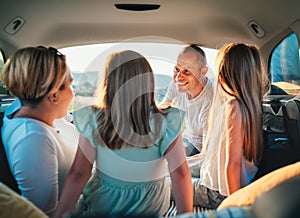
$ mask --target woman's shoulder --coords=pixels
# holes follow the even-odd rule
[[[4,124],[2,130],[2,137],[4,142],[4,146],[10,151],[7,152],[12,152],[16,154],[21,153],[25,156],[29,154],[33,151],[38,153],[43,150],[43,151],[48,150],[54,153],[55,146],[59,144],[57,144],[57,137],[58,133],[56,129],[45,124],[43,122],[32,119],[26,118],[17,118],[11,120],[8,125]]]
[[[51,130],[52,127],[49,126],[41,121],[30,118],[13,118],[15,119],[4,120],[3,131],[12,132],[16,134],[18,134],[23,133],[20,135],[26,135],[34,133],[37,134],[48,134],[49,130]]]

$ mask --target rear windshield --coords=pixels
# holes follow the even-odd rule
[[[179,52],[184,45],[179,43],[158,43],[148,42],[144,43],[138,42],[125,42],[121,43],[113,43],[78,46],[60,49],[60,52],[67,56],[67,62],[71,70],[73,78],[73,86],[76,92],[70,111],[76,110],[80,107],[93,104],[95,100],[95,91],[98,84],[103,80],[104,64],[108,55],[115,51],[118,51],[128,49],[136,51],[146,57],[150,64],[155,74],[156,98],[157,102],[161,101],[166,93],[169,82],[172,81],[173,71]],[[216,76],[214,72],[214,63],[218,50],[202,48],[206,53],[209,70],[207,76],[213,81],[215,81]]]

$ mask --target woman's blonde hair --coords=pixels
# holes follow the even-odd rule
[[[98,132],[105,145],[112,149],[120,149],[124,144],[127,145],[143,147],[147,147],[151,144],[154,144],[156,137],[151,130],[150,123],[151,111],[155,112],[164,113],[156,105],[154,91],[155,86],[154,81],[154,75],[151,67],[147,60],[143,56],[136,52],[128,50],[112,53],[108,58],[105,67],[105,78],[102,84],[102,90],[98,91],[102,93],[101,100],[95,108],[100,110],[98,117],[99,126],[98,127]]]
[[[244,144],[244,156],[247,160],[252,161],[256,164],[258,164],[261,158],[263,146],[262,123],[263,116],[262,105],[263,96],[269,91],[269,81],[260,58],[259,50],[253,46],[240,43],[233,43],[221,48],[217,57],[217,62],[218,84],[213,103],[213,107],[210,116],[210,123],[219,122],[212,119],[217,116],[218,109],[222,103],[222,91],[227,93],[227,94],[235,97],[238,101],[241,109],[243,125],[245,129]],[[209,132],[210,136],[215,129],[210,128]]]
[[[12,95],[19,98],[23,104],[29,104],[33,106],[38,103],[53,89],[60,89],[66,79],[67,73],[67,66],[64,54],[63,55],[54,48],[47,48],[40,46],[38,47],[29,47],[17,50],[14,54],[5,64],[1,75],[4,86],[7,88]]]

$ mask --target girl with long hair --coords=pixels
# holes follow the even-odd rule
[[[131,215],[163,215],[167,211],[170,201],[170,189],[167,175],[170,174],[173,192],[175,199],[178,213],[192,212],[192,183],[189,169],[186,162],[181,129],[184,113],[178,109],[172,108],[161,110],[156,106],[154,96],[154,76],[148,61],[141,55],[136,52],[127,50],[111,54],[108,58],[105,66],[105,78],[99,91],[100,95],[99,100],[94,106],[85,107],[74,113],[74,122],[80,133],[79,146],[75,160],[68,175],[57,211],[56,217],[61,217],[64,213],[69,213],[73,210],[72,214],[80,215],[89,214],[108,215],[112,214]],[[95,169],[90,179],[90,177],[95,160]],[[76,202],[80,195],[77,205]]]
[[[207,139],[203,150],[199,156],[200,164],[200,178],[194,183],[195,197],[195,204],[211,208],[215,208],[229,195],[251,182],[257,171],[257,167],[261,158],[263,146],[262,123],[262,101],[268,87],[268,80],[266,74],[264,73],[258,50],[253,46],[240,43],[232,43],[222,48],[217,57],[217,68],[218,78],[214,97],[210,113]]]

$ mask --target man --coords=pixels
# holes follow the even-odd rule
[[[213,86],[211,81],[206,76],[208,70],[205,53],[201,48],[195,45],[190,45],[183,48],[179,54],[177,59],[177,63],[174,69],[173,80],[169,85],[167,93],[161,103],[161,105],[170,104],[183,110],[186,112],[185,119],[185,129],[183,134],[186,152],[186,156],[191,156],[200,152],[207,133],[207,128],[208,116],[213,96]]]

